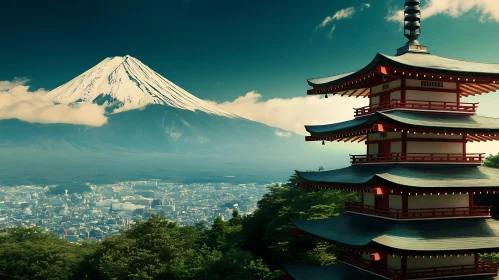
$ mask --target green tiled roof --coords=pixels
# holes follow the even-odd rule
[[[305,126],[306,130],[313,135],[317,136],[335,134],[365,128],[371,128],[374,123],[381,121],[391,124],[400,125],[406,128],[418,128],[435,129],[443,131],[461,132],[470,132],[499,133],[499,119],[495,118],[485,117],[473,115],[465,115],[467,116],[458,115],[431,113],[403,111],[392,111],[388,112],[377,112],[367,117],[359,118],[352,120],[333,124],[312,126]]]
[[[352,186],[359,185],[370,185],[377,182],[390,183],[405,187],[424,188],[495,188],[499,187],[499,169],[491,168],[480,166],[422,166],[400,165],[359,165],[336,170],[316,172],[301,172],[297,171],[298,176],[305,181],[310,183],[333,184],[339,184]]]
[[[499,64],[474,62],[447,58],[429,54],[417,53],[408,53],[398,56],[390,56],[378,53],[370,63],[360,70],[339,75],[321,78],[309,79],[308,82],[310,86],[328,86],[366,74],[379,64],[390,65],[400,68],[416,71],[427,72],[446,75],[463,75],[477,77],[485,77],[492,78],[499,77]]]
[[[344,264],[335,264],[337,265],[323,266],[306,266],[284,265],[283,267],[289,274],[293,279],[298,280],[372,280],[385,279],[375,275],[349,266]]]
[[[499,221],[491,219],[457,219],[443,220],[409,221],[400,222],[355,214],[347,213],[340,216],[317,220],[291,220],[296,226],[305,232],[318,237],[350,246],[365,246],[369,244],[380,244],[391,248],[408,251],[442,251],[492,249],[499,248]]]
[[[335,264],[337,265],[323,266],[307,266],[285,265],[283,267],[293,279],[298,280],[375,280],[386,279],[375,275],[349,266],[344,264]],[[478,276],[474,277],[467,276],[463,277],[457,277],[451,279],[460,280],[499,280],[499,276]]]

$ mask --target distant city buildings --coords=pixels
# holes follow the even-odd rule
[[[94,185],[89,185],[93,191],[81,194],[71,193],[71,188],[58,195],[49,195],[45,193],[53,186],[32,186],[0,187],[0,228],[24,226],[29,227],[38,226],[72,242],[78,242],[88,239],[99,240],[127,229],[138,219],[148,219],[152,214],[160,215],[181,225],[193,225],[199,222],[211,224],[212,220],[217,216],[221,216],[225,220],[230,220],[233,208],[238,208],[241,214],[251,214],[256,208],[256,204],[267,191],[265,185],[249,184],[241,184],[237,185],[222,183],[191,184],[187,185],[164,182],[157,180],[145,181],[121,182],[116,184]]]

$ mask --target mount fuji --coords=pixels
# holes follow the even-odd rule
[[[142,108],[149,105],[159,104],[190,111],[198,111],[232,118],[236,116],[192,95],[157,73],[137,59],[128,55],[123,57],[107,58],[79,76],[46,94],[45,98],[60,103],[67,104],[83,102],[105,105],[109,112],[117,113],[130,110]]]
[[[30,123],[15,119],[0,120],[0,185],[29,184],[53,184],[79,181],[94,182],[111,182],[128,180],[161,179],[186,182],[203,181],[269,182],[286,180],[293,170],[314,168],[321,165],[330,166],[336,152],[304,141],[303,137],[292,133],[287,137],[282,137],[282,130],[245,119],[222,109],[189,93],[154,71],[138,60],[130,56],[105,59],[79,76],[47,93],[42,97],[54,102],[73,105],[79,103],[93,103],[105,106],[108,117],[107,124],[97,127],[79,125]]]

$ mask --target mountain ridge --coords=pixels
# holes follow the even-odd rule
[[[105,106],[108,113],[116,113],[143,108],[149,105],[159,104],[191,111],[200,111],[211,114],[232,118],[241,117],[221,109],[214,105],[191,94],[153,70],[134,57],[127,55],[106,58],[93,67],[62,85],[46,93],[44,98],[57,103],[69,104],[86,103],[93,103]]]

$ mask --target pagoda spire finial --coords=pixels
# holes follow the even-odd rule
[[[405,37],[409,40],[407,43],[409,45],[419,45],[417,40],[421,33],[421,15],[420,0],[409,0],[405,2],[404,17],[404,33]]]
[[[404,47],[398,49],[397,55],[401,55],[410,52],[427,53],[427,47],[419,44],[417,40],[421,34],[421,13],[420,0],[405,0],[404,11],[404,36],[409,40]]]

